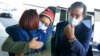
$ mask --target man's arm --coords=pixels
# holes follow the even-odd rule
[[[86,56],[89,46],[89,43],[91,39],[92,30],[91,29],[89,30],[83,34],[82,38],[83,37],[84,38],[80,41],[77,40],[77,39],[72,43],[68,42],[71,44],[71,50],[78,54],[80,56]],[[80,38],[81,38],[81,37],[80,36]]]
[[[5,41],[2,46],[2,50],[5,51],[13,53],[25,53],[29,51],[29,43],[27,42],[19,42],[13,41],[11,37],[8,37]]]
[[[90,28],[84,27],[86,26],[82,27],[81,35],[80,33],[78,37],[75,36],[74,31],[75,31],[74,26],[73,26],[69,24],[64,28],[64,31],[66,38],[68,41],[71,47],[70,47],[73,52],[80,56],[86,56],[87,51],[88,51],[90,39],[91,39],[92,31],[92,29]],[[81,40],[80,41],[76,38],[80,38]]]

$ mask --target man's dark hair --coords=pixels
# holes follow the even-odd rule
[[[83,8],[84,9],[83,13],[84,17],[86,15],[86,11],[87,11],[86,5],[81,2],[76,2],[72,4],[70,8],[70,10],[76,8]]]

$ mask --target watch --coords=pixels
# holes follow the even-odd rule
[[[67,40],[71,43],[72,43],[76,42],[74,41],[77,40],[75,36],[73,39]]]

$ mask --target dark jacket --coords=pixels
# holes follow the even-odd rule
[[[46,33],[45,33],[41,30],[40,29],[34,30],[27,30],[17,25],[13,25],[15,26],[11,26],[7,28],[6,27],[6,32],[11,36],[14,41],[21,41],[28,42],[33,38],[38,36],[38,41],[40,41],[44,42],[44,45],[46,40],[48,37],[50,33],[51,35],[52,29],[52,27],[50,25],[48,28]],[[25,54],[34,53],[38,51],[42,51],[46,48],[45,45],[43,47],[37,50],[35,50],[31,49],[29,53],[27,53]],[[14,56],[14,54],[13,53],[9,53],[10,55],[11,56],[11,55]],[[30,37],[30,35],[31,35],[31,36]]]
[[[100,44],[99,45],[98,43],[97,48],[100,52]]]
[[[52,49],[52,56],[86,56],[87,51],[88,51],[90,39],[91,39],[92,29],[87,27],[85,24],[81,23],[77,26],[75,28],[75,35],[77,40],[76,41],[72,43],[68,41],[64,34],[64,27],[69,24],[65,21],[63,22],[61,22],[57,24],[56,28],[56,32],[53,38],[52,39],[52,45],[51,43]]]

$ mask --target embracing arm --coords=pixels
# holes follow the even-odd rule
[[[34,38],[29,42],[17,41],[12,41],[14,40],[10,37],[8,37],[5,41],[3,45],[2,46],[2,50],[5,51],[13,53],[25,53],[29,52],[30,48],[33,49],[37,49],[41,48],[44,44],[43,42],[37,41],[38,37]]]
[[[29,51],[29,43],[27,42],[20,42],[12,41],[14,40],[10,37],[8,37],[5,41],[2,46],[2,50],[5,51],[13,53],[21,53],[19,52],[25,53]]]

